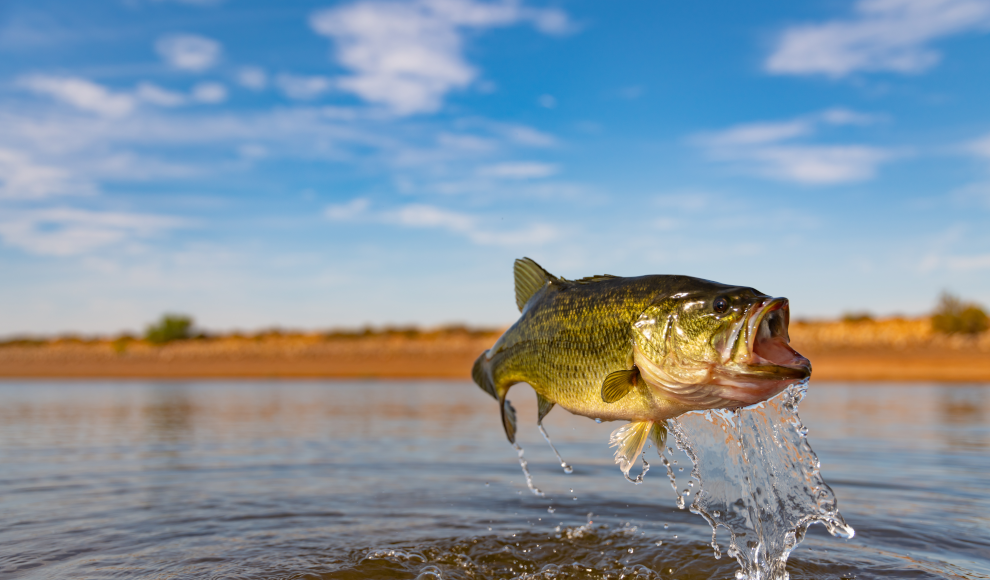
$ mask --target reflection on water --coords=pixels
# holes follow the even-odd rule
[[[514,450],[504,441],[495,404],[473,384],[429,382],[256,382],[0,383],[0,578],[204,577],[273,578],[508,578],[526,575],[530,578],[732,578],[735,562],[711,558],[710,529],[700,517],[677,509],[663,469],[651,473],[640,487],[627,483],[612,462],[607,436],[613,428],[555,410],[544,420],[560,452],[575,468],[566,475],[535,426],[535,401],[518,400],[521,442],[543,499],[528,493]],[[800,408],[811,441],[856,538],[839,541],[815,526],[788,562],[792,578],[986,578],[990,572],[990,386],[813,384]]]

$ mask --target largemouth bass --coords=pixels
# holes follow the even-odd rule
[[[666,420],[692,410],[741,407],[769,399],[791,385],[810,377],[811,363],[788,345],[789,304],[786,298],[774,298],[752,288],[727,285],[688,276],[654,275],[637,277],[595,276],[572,281],[553,276],[532,260],[524,257],[514,263],[516,302],[522,316],[473,364],[473,380],[500,403],[504,430],[510,442],[515,443],[516,414],[506,396],[511,386],[525,381],[537,392],[539,424],[556,404],[575,414],[605,421],[630,421],[612,435],[618,465],[626,475],[650,437],[661,450],[666,434]]]

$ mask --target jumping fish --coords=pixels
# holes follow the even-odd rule
[[[599,275],[570,281],[552,275],[528,257],[514,261],[515,299],[522,316],[473,364],[473,380],[500,403],[503,427],[510,442],[515,443],[516,413],[506,396],[512,385],[527,382],[537,393],[539,424],[556,404],[572,413],[604,421],[630,421],[612,434],[618,464],[626,476],[650,437],[660,450],[666,437],[666,420],[694,410],[741,407],[768,399],[811,375],[811,363],[788,345],[789,305],[787,298],[774,298],[748,287],[732,286],[687,276],[661,275],[630,277]]]

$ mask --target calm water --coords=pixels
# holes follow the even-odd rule
[[[574,474],[565,475],[535,427],[535,397],[522,385],[511,394],[520,415],[521,441],[536,482],[548,497],[536,498],[526,488],[515,454],[502,435],[496,403],[470,382],[0,382],[0,578],[515,578],[731,578],[737,567],[733,559],[712,557],[710,529],[699,516],[675,508],[674,494],[659,462],[640,487],[626,482],[612,461],[607,436],[618,424],[600,424],[554,409],[544,423]],[[800,409],[825,477],[835,491],[843,515],[858,533],[852,541],[832,538],[816,525],[788,561],[792,578],[990,578],[990,386],[814,384]]]

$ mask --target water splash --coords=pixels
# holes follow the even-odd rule
[[[528,463],[524,456],[524,451],[518,443],[513,443],[513,447],[517,452],[520,465],[525,477],[526,483],[530,491],[535,495],[543,498],[545,495],[540,489],[536,487],[528,467]]]
[[[556,456],[563,470],[566,474],[570,474],[574,472],[572,466],[564,461],[551,440],[541,422],[538,426],[540,432],[551,448]]]
[[[688,413],[667,422],[678,446],[694,463],[693,470],[689,487],[695,487],[691,511],[704,517],[713,528],[712,544],[717,558],[721,554],[715,537],[720,526],[729,532],[729,552],[742,567],[736,574],[737,580],[787,580],[786,562],[790,553],[803,539],[809,524],[823,523],[832,535],[851,539],[855,533],[838,512],[835,496],[820,474],[820,462],[806,439],[807,432],[798,415],[798,406],[808,388],[805,382],[791,387],[771,400],[736,411],[718,410]],[[692,490],[686,489],[678,495],[678,505],[682,510]],[[671,463],[663,457],[672,486],[678,489]]]
[[[635,478],[630,477],[627,472],[622,472],[626,480],[632,483],[637,485],[642,484],[646,475],[650,469],[650,465],[646,460],[645,456],[641,456],[643,464],[643,469],[639,475]]]

